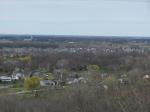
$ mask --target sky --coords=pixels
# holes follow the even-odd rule
[[[85,35],[106,36],[150,36],[150,2],[145,0],[0,0],[0,34],[34,34],[57,35]]]

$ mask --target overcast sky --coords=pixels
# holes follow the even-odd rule
[[[150,36],[150,5],[148,1],[140,0],[83,0],[0,0],[0,34],[46,34],[55,35],[53,34],[60,35],[90,35],[111,36]]]

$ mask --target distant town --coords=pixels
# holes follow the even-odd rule
[[[28,106],[30,110],[34,109],[41,110],[40,106],[34,106],[38,104],[32,103],[41,100],[46,103],[41,104],[44,109],[49,108],[46,105],[56,106],[59,101],[61,102],[60,107],[61,108],[65,106],[70,106],[72,110],[78,110],[75,112],[91,112],[90,109],[103,110],[104,107],[101,105],[107,105],[110,109],[115,108],[120,112],[121,112],[123,108],[124,112],[130,112],[130,110],[125,110],[124,109],[129,109],[128,105],[130,101],[130,108],[137,108],[140,110],[144,109],[147,112],[148,108],[149,100],[147,103],[146,97],[149,98],[148,90],[149,86],[150,76],[150,38],[125,37],[109,37],[87,36],[66,36],[30,35],[0,35],[0,97],[4,98],[8,97],[8,104],[11,105],[10,100],[14,100],[17,99],[18,103],[22,98],[24,102],[33,105],[33,107]],[[89,108],[82,107],[82,105],[93,106]],[[99,102],[99,106],[93,102]],[[70,108],[66,108],[67,111],[70,112]],[[45,100],[45,98],[50,99],[51,103],[49,100]],[[72,107],[72,105],[76,105],[76,107]],[[52,108],[54,112],[56,108]],[[134,101],[129,100],[132,98]],[[14,97],[16,99],[10,99]],[[82,102],[84,104],[79,104]],[[65,100],[68,99],[68,102]],[[111,105],[114,103],[114,106]],[[18,105],[16,102],[16,106]]]

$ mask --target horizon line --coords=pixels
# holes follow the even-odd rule
[[[121,36],[117,35],[78,35],[80,34],[76,35],[71,35],[67,34],[69,35],[61,34],[1,34],[0,32],[0,37],[3,36],[49,36],[64,37],[100,37],[98,38],[102,37],[106,37],[109,38],[107,37],[118,38],[150,38],[150,36],[140,36],[138,35],[139,36],[134,35],[136,36],[124,35],[119,35]]]

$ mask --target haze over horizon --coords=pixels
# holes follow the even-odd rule
[[[84,35],[107,36],[142,36],[146,37],[150,36],[150,5],[149,1],[143,0],[126,0],[122,1],[116,0],[0,0],[0,34],[34,34],[38,35],[42,34],[47,35]]]

